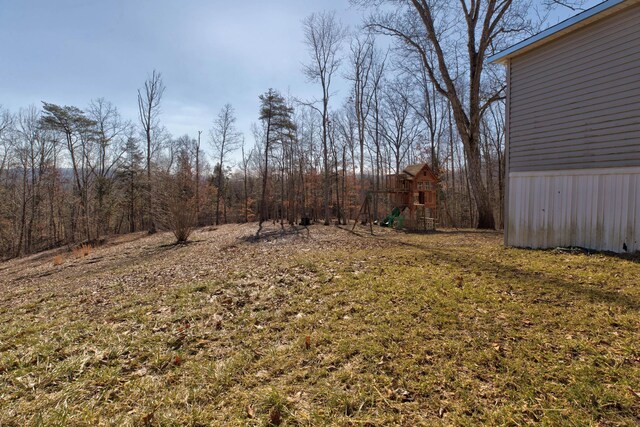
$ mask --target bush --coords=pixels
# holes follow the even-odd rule
[[[196,214],[194,199],[186,200],[176,197],[169,201],[168,206],[168,216],[167,220],[169,228],[173,233],[178,243],[183,243],[187,241],[194,227],[196,219]]]
[[[79,246],[72,249],[72,256],[78,259],[81,258],[85,257],[91,254],[93,247],[89,244],[83,244]]]
[[[175,174],[168,173],[162,176],[162,182],[160,202],[160,222],[163,228],[171,231],[174,235],[178,243],[183,243],[187,241],[196,223],[196,204],[193,177],[184,161],[178,163],[182,165]]]

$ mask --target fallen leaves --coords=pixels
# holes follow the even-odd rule
[[[402,402],[410,402],[414,400],[412,393],[405,389],[401,388],[397,388],[393,389],[389,388],[385,391],[387,392],[387,396],[390,400],[394,400]]]
[[[629,378],[637,374],[638,347],[635,338],[637,287],[629,278],[640,277],[638,265],[609,258],[530,251],[503,248],[497,234],[468,232],[415,235],[376,230],[376,236],[352,234],[335,227],[311,227],[309,234],[281,234],[275,226],[267,239],[244,240],[256,225],[232,226],[197,233],[198,244],[177,248],[162,248],[162,234],[95,250],[91,257],[64,261],[64,268],[52,266],[53,255],[21,264],[13,261],[2,265],[0,315],[1,424],[33,425],[34,403],[44,424],[56,425],[56,403],[65,399],[69,415],[89,425],[108,419],[114,424],[295,425],[480,425],[490,419],[496,424],[632,424],[640,393]],[[605,390],[607,402],[589,400],[601,393],[600,384],[620,380]],[[615,278],[610,266],[625,273]],[[532,402],[525,411],[518,402]],[[543,409],[563,407],[563,413]]]
[[[253,406],[254,405],[247,405],[246,408],[246,413],[249,418],[254,418],[256,414],[255,410]]]

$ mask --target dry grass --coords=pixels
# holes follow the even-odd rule
[[[53,265],[56,266],[62,265],[64,261],[64,259],[62,255],[55,255],[53,259]]]
[[[640,263],[597,254],[503,249],[497,233],[459,232],[413,235],[378,229],[376,237],[320,225],[296,232],[266,229],[260,239],[254,238],[255,224],[194,233],[191,246],[171,246],[172,235],[134,236],[119,245],[96,248],[93,256],[54,269],[46,255],[0,264],[0,385],[0,425],[468,425],[637,425],[640,421]]]

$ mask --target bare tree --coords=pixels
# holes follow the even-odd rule
[[[194,140],[195,162],[195,205],[196,213],[195,211],[196,219],[196,224],[199,225],[200,219],[200,183],[201,163],[200,159],[201,135],[203,131],[199,130],[197,140]]]
[[[132,136],[133,126],[130,122],[123,120],[115,106],[103,98],[99,98],[90,102],[87,114],[96,124],[97,159],[94,171],[96,178],[95,196],[97,200],[96,236],[100,238],[100,233],[107,232],[109,225],[109,216],[112,206],[106,206],[106,200],[111,193],[115,169],[126,151],[126,141]]]
[[[250,150],[248,154],[245,151],[245,143],[244,138],[242,138],[241,149],[241,154],[242,156],[240,166],[242,168],[243,178],[243,185],[244,207],[244,223],[248,222],[248,174],[249,166],[251,159],[254,154],[254,149]]]
[[[14,120],[12,114],[7,110],[5,110],[0,104],[0,178],[1,178],[8,162],[10,151],[10,141],[7,136],[9,132],[13,125]]]
[[[382,125],[382,134],[384,138],[389,145],[393,154],[395,162],[394,166],[395,172],[393,173],[399,174],[401,170],[401,165],[404,161],[408,153],[419,134],[419,130],[418,123],[409,102],[409,93],[410,87],[409,82],[405,79],[397,79],[388,83],[384,88],[384,98],[383,102],[384,106]]]
[[[143,90],[138,90],[138,106],[139,118],[146,141],[146,160],[147,182],[147,212],[149,233],[156,233],[156,226],[154,218],[152,189],[151,170],[152,146],[154,135],[158,128],[158,117],[160,113],[160,103],[165,89],[160,72],[153,70],[152,75],[145,81]]]
[[[525,2],[517,2],[513,0],[485,0],[437,2],[433,0],[388,0],[399,7],[393,12],[380,12],[372,17],[369,27],[381,33],[392,36],[415,52],[437,91],[448,99],[451,106],[456,127],[463,144],[470,182],[478,214],[478,228],[495,228],[495,220],[487,189],[483,181],[480,148],[480,131],[482,115],[491,104],[503,97],[504,84],[487,81],[485,70],[485,59],[505,38],[505,34],[523,31],[528,27]],[[460,52],[463,48],[467,52],[463,62],[463,71],[459,70]],[[366,0],[353,1],[361,4],[380,3]]]
[[[373,37],[369,34],[364,38],[358,35],[353,37],[351,42],[349,60],[351,69],[347,75],[347,79],[351,80],[353,85],[352,91],[353,101],[353,105],[357,126],[357,132],[359,147],[359,160],[360,182],[364,182],[364,151],[366,135],[366,130],[365,128],[371,105],[371,99],[373,92],[370,87],[372,78],[372,71],[375,59],[375,50]]]
[[[430,160],[430,166],[432,171],[436,176],[440,175],[441,164],[440,153],[440,141],[443,137],[445,125],[445,118],[447,111],[448,104],[446,99],[435,90],[433,83],[429,78],[425,68],[418,62],[403,55],[403,59],[401,66],[403,72],[407,77],[410,90],[407,95],[411,108],[421,120],[427,131],[428,153]]]
[[[12,159],[14,152],[13,148],[14,142],[10,136],[13,132],[13,125],[14,119],[11,113],[0,106],[0,259],[9,254],[15,255],[14,243],[15,239],[13,233],[15,226],[15,217],[12,213],[11,202],[14,199],[10,191],[10,174]]]
[[[370,139],[369,150],[373,146],[372,165],[372,172],[374,173],[373,188],[373,212],[374,220],[378,220],[379,208],[379,191],[381,187],[382,159],[383,161],[382,145],[381,118],[383,81],[386,70],[386,62],[387,56],[374,62],[372,67],[371,102],[372,113],[370,119],[373,123],[368,128]]]
[[[217,191],[215,215],[215,224],[218,225],[220,221],[220,199],[224,193],[223,186],[224,163],[228,155],[238,148],[241,135],[237,131],[235,125],[236,119],[234,110],[231,104],[225,104],[220,111],[217,116],[210,131],[211,142],[214,149],[218,164],[216,170]]]
[[[305,41],[312,58],[311,62],[304,67],[304,73],[310,81],[319,82],[322,89],[322,106],[319,110],[322,116],[322,135],[324,176],[323,191],[324,225],[328,225],[330,221],[329,201],[330,195],[330,189],[328,151],[329,103],[331,94],[330,90],[333,77],[341,63],[338,52],[346,35],[346,30],[337,20],[334,12],[313,13],[303,21]]]
[[[504,204],[504,171],[505,165],[504,160],[505,129],[504,102],[498,102],[491,106],[483,117],[482,126],[482,149],[489,188],[491,195],[497,199],[498,224],[503,228],[504,216],[503,210]],[[497,182],[498,188],[496,193],[493,177],[497,173]]]
[[[566,8],[574,12],[584,10],[583,7],[587,0],[543,0],[543,5],[548,9],[552,9],[558,6]]]

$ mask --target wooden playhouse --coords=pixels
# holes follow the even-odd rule
[[[437,178],[426,163],[408,165],[400,174],[386,175],[384,192],[388,194],[390,207],[394,210],[388,218],[389,225],[401,226],[411,230],[434,230],[437,223]],[[397,218],[394,222],[393,217]]]

